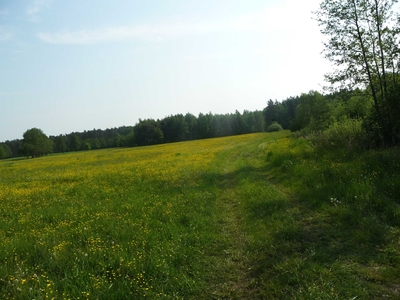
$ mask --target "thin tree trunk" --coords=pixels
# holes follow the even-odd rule
[[[361,46],[362,53],[363,59],[367,73],[368,78],[373,98],[375,110],[376,110],[381,128],[383,136],[385,137],[386,136],[385,123],[382,116],[379,106],[377,95],[375,88],[373,84],[373,80],[372,76],[366,53],[366,50],[362,36],[359,24],[357,6],[355,1],[353,0],[352,2],[354,11],[356,30],[357,28],[357,36]]]
[[[379,5],[377,0],[374,0],[375,4],[376,23],[377,27],[378,38],[381,58],[382,75],[384,91],[384,97],[385,101],[387,97],[387,89],[386,74],[384,56],[382,38],[382,33],[381,24],[379,13]]]

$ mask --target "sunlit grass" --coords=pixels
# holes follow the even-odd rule
[[[237,138],[213,139],[202,141],[129,149],[117,149],[75,153],[18,161],[4,161],[0,167],[0,236],[2,243],[0,250],[0,283],[2,299],[44,299],[48,298],[119,299],[123,296],[137,298],[185,298],[200,295],[206,284],[202,262],[204,248],[215,240],[215,227],[210,220],[213,213],[216,199],[213,183],[215,164],[215,157],[218,153],[255,139],[249,135]]]
[[[398,149],[365,152],[354,155],[337,151],[324,153],[314,149],[307,140],[292,138],[287,131],[270,134],[264,133],[138,148],[98,150],[14,161],[7,160],[0,163],[0,299],[276,299],[350,299],[397,298],[400,274],[400,203],[400,157]]]

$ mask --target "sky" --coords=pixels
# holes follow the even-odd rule
[[[324,83],[324,75],[331,67],[322,54],[322,36],[312,14],[319,6],[319,0],[154,0],[150,1],[126,0],[111,1],[87,0],[0,0],[0,141],[20,139],[26,130],[37,127],[49,136],[94,129],[102,129],[134,125],[141,119],[161,119],[170,115],[192,113],[196,116],[200,113],[226,114],[246,110],[263,110],[269,99],[281,101],[313,90],[321,90]]]

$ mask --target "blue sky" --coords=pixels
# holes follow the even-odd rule
[[[0,0],[0,141],[22,138],[22,134],[28,129],[35,127],[42,129],[48,135],[58,135],[78,131],[134,125],[140,119],[152,118],[159,119],[178,113],[233,113],[237,110],[262,110],[269,99],[280,101],[313,89],[319,91],[324,83],[323,74],[329,71],[329,64],[322,56],[322,38],[316,21],[312,20],[312,12],[318,8],[319,0],[298,1],[294,0],[229,0],[189,0],[115,1],[65,0]]]

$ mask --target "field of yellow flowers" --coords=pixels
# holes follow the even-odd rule
[[[288,132],[254,134],[144,147],[101,150],[53,155],[34,159],[0,160],[0,299],[359,299],[384,298],[395,299],[399,296],[400,276],[400,207],[398,203],[400,186],[398,150],[363,153],[352,157],[319,152],[305,139],[294,139]]]
[[[49,156],[35,159],[0,161],[0,299],[109,299],[170,298],[195,298],[203,292],[207,284],[203,271],[204,263],[203,258],[205,249],[216,240],[213,218],[216,201],[216,190],[213,179],[219,164],[215,157],[220,153],[247,143],[264,139],[264,134],[171,144],[149,147],[92,151]]]

